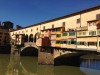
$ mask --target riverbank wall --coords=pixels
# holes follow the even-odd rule
[[[0,46],[0,54],[10,54],[11,49],[11,45],[8,45],[4,46]]]

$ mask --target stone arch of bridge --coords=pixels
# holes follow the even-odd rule
[[[20,54],[22,56],[38,56],[38,49],[37,48],[32,46],[27,46],[29,47],[25,47],[21,49]]]
[[[80,56],[83,55],[78,52],[75,52],[71,51],[73,52],[69,51],[64,51],[64,53],[60,52],[57,54],[59,55],[55,55],[54,58],[54,65],[61,65],[59,64],[63,65],[61,64],[65,65],[78,66],[79,66]]]

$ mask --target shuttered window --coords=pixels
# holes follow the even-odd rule
[[[67,33],[63,33],[62,36],[67,36]]]
[[[75,34],[75,32],[69,32],[69,36],[74,36]]]
[[[96,35],[96,31],[92,31],[88,33],[90,34],[88,35]]]

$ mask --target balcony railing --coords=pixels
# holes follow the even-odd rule
[[[84,30],[88,30],[88,26],[83,26],[85,27],[79,27],[77,29],[76,27],[77,31]]]

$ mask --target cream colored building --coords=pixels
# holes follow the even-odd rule
[[[24,34],[30,36],[30,34],[32,34],[34,39],[35,34],[39,32],[40,33],[42,34],[42,38],[43,37],[47,36],[50,37],[51,42],[51,46],[56,47],[66,48],[83,49],[100,49],[98,46],[97,48],[98,44],[98,40],[100,40],[99,36],[98,37],[99,39],[97,39],[97,33],[99,29],[97,30],[96,24],[98,23],[96,22],[100,20],[100,6],[95,6],[97,7],[94,7],[87,9],[77,12],[67,15],[57,18],[43,22],[35,24],[32,25],[18,30],[12,31],[11,32],[11,38],[14,39],[15,39],[15,35],[22,34]],[[95,42],[93,43],[96,44],[97,41],[97,45],[92,45],[91,46],[91,42]],[[76,45],[80,42],[82,42],[82,45]],[[88,44],[88,42],[90,42],[89,45],[90,43],[89,47],[87,44]],[[94,34],[96,35],[92,35],[92,33]],[[64,33],[64,37],[63,35]],[[84,43],[85,42],[87,43]],[[84,46],[85,45],[87,46]]]

